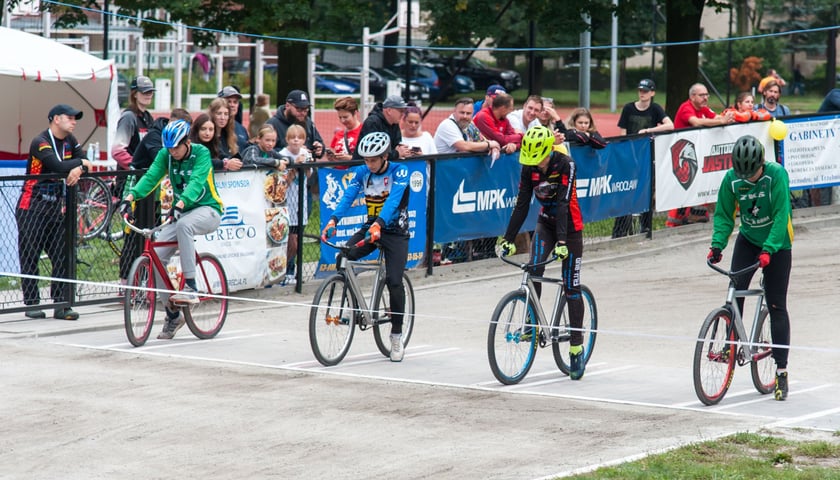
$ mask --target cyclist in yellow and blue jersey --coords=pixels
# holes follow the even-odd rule
[[[367,208],[368,219],[361,229],[352,235],[347,243],[353,245],[366,238],[370,239],[364,245],[352,248],[346,257],[351,260],[366,256],[379,246],[385,255],[386,283],[390,297],[391,319],[391,362],[401,362],[404,355],[402,336],[403,313],[405,309],[405,292],[403,288],[402,277],[407,261],[409,236],[408,203],[410,190],[408,186],[409,174],[406,165],[389,161],[391,140],[388,134],[383,132],[373,132],[364,136],[357,145],[356,151],[366,163],[353,169],[354,175],[333,214],[322,232],[322,236],[328,238],[334,235],[337,223],[359,196],[364,195]]]

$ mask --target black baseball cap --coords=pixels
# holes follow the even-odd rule
[[[650,79],[643,79],[639,82],[638,89],[648,91],[656,90],[656,87],[654,81]]]
[[[60,115],[66,115],[74,117],[77,121],[83,117],[83,112],[65,104],[58,104],[53,107],[50,111],[48,115],[48,120],[51,122],[55,116]]]
[[[293,90],[287,95],[286,102],[291,104],[298,108],[303,108],[310,107],[311,103],[308,96],[305,91],[299,90]]]

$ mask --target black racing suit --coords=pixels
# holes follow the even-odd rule
[[[582,232],[584,225],[575,190],[576,169],[573,160],[562,153],[553,151],[545,171],[536,166],[522,166],[518,196],[504,238],[507,242],[513,242],[527,216],[531,200],[533,194],[541,206],[536,228],[531,244],[530,263],[538,263],[546,260],[553,251],[557,242],[565,242],[570,254],[562,263],[562,273],[572,330],[570,344],[574,346],[583,344],[582,328],[583,324],[583,302],[581,296],[580,277],[583,247]],[[546,269],[542,266],[533,269],[532,274],[540,277]],[[535,283],[537,294],[541,294],[541,283]]]
[[[65,245],[64,212],[65,182],[61,179],[29,179],[24,182],[15,213],[18,231],[18,250],[21,274],[39,275],[38,263],[42,250],[46,252],[52,264],[52,278],[67,278],[67,259],[64,253]],[[75,137],[69,133],[64,139],[55,138],[49,129],[36,136],[31,143],[27,165],[26,174],[31,175],[58,173],[65,176],[73,169],[81,166],[85,153]],[[24,278],[21,281],[25,305],[34,305],[40,303],[40,295],[37,280]],[[69,301],[68,284],[51,282],[51,296],[54,302]]]

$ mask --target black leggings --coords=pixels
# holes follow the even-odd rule
[[[763,269],[766,300],[768,306],[771,325],[771,339],[773,344],[790,346],[790,322],[786,304],[786,300],[792,261],[791,250],[779,250],[771,256],[771,262]],[[742,269],[756,262],[762,248],[754,245],[739,234],[735,242],[731,268],[734,271]],[[778,369],[787,368],[789,348],[772,348],[772,354]],[[736,289],[747,289],[755,271],[736,278]],[[743,312],[744,298],[737,299],[739,308]]]
[[[386,269],[386,285],[389,290],[391,314],[391,334],[402,334],[403,316],[405,309],[405,292],[402,286],[402,278],[407,261],[409,235],[390,232],[382,232],[379,242],[384,254]],[[374,244],[367,243],[362,246],[353,248],[348,252],[347,259],[354,260],[365,257],[378,247]],[[352,236],[347,242],[351,246],[364,238],[369,226],[366,225]]]
[[[564,284],[566,300],[569,306],[569,320],[572,329],[570,343],[573,347],[583,344],[583,335],[581,330],[583,326],[583,313],[584,309],[580,286],[580,277],[583,247],[582,231],[568,233],[566,244],[570,254],[562,263],[562,276]],[[554,225],[548,225],[538,220],[531,244],[530,263],[537,263],[546,260],[553,251],[556,241],[556,233]],[[545,272],[545,266],[534,268],[531,274],[540,276]],[[541,283],[534,282],[538,297],[541,293]]]

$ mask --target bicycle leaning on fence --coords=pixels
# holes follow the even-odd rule
[[[736,290],[735,279],[739,276],[759,268],[758,262],[741,270],[735,271],[727,271],[706,260],[709,267],[719,273],[728,276],[730,280],[724,305],[713,310],[705,319],[700,329],[693,358],[693,377],[695,392],[704,405],[714,405],[721,401],[730,387],[736,363],[740,366],[750,363],[753,385],[762,394],[773,393],[775,386],[775,363],[772,357],[771,329],[765,297],[763,276],[760,283],[761,289]],[[737,300],[748,297],[757,297],[757,302],[752,327],[748,337]]]
[[[384,253],[380,247],[377,261],[350,260],[345,257],[353,246],[329,242],[324,236],[319,239],[324,244],[340,251],[336,273],[325,279],[316,291],[310,311],[309,330],[310,345],[317,360],[325,366],[335,365],[342,361],[350,349],[356,325],[362,331],[372,328],[377,347],[384,356],[390,357],[391,343],[389,338],[391,325],[390,296],[386,287]],[[407,345],[412,334],[415,309],[415,299],[412,285],[407,275],[403,271],[402,284],[405,294],[405,311],[403,315],[402,338],[403,350]],[[366,295],[366,291],[363,285],[364,275],[360,280],[360,273],[374,271],[371,281],[370,295]]]
[[[182,276],[177,277],[177,285],[170,284],[170,274],[155,251],[155,247],[177,246],[177,241],[157,242],[153,240],[154,235],[170,222],[166,222],[154,228],[139,229],[124,219],[126,226],[145,238],[142,254],[133,263],[129,272],[124,300],[124,313],[126,334],[131,344],[138,347],[144,345],[151,333],[156,309],[156,301],[159,294],[155,289],[182,291],[186,282]],[[199,303],[185,304],[170,302],[170,308],[180,309],[191,332],[199,339],[207,339],[215,337],[223,327],[228,309],[228,289],[226,275],[221,263],[213,254],[196,252],[196,283]],[[159,280],[165,284],[158,285]]]
[[[491,369],[497,380],[506,385],[516,384],[525,377],[533,365],[537,349],[551,344],[556,365],[567,376],[570,371],[567,342],[572,338],[563,280],[544,276],[535,276],[530,273],[534,268],[549,264],[558,258],[553,256],[545,261],[531,264],[515,262],[503,256],[499,256],[503,262],[516,266],[523,271],[519,288],[504,295],[495,308],[489,327],[487,342],[488,357]],[[597,308],[593,294],[588,287],[581,285],[581,293],[584,304],[583,332],[584,366],[588,362],[593,351],[597,333]],[[547,319],[533,282],[558,285],[551,317]]]
[[[117,256],[121,255],[121,248],[116,242],[124,237],[123,224],[119,216],[118,207],[120,201],[119,192],[115,192],[116,184],[114,179],[107,180],[96,177],[82,177],[77,184],[77,226],[79,242],[83,242],[96,238],[100,238],[107,241],[110,247]]]

